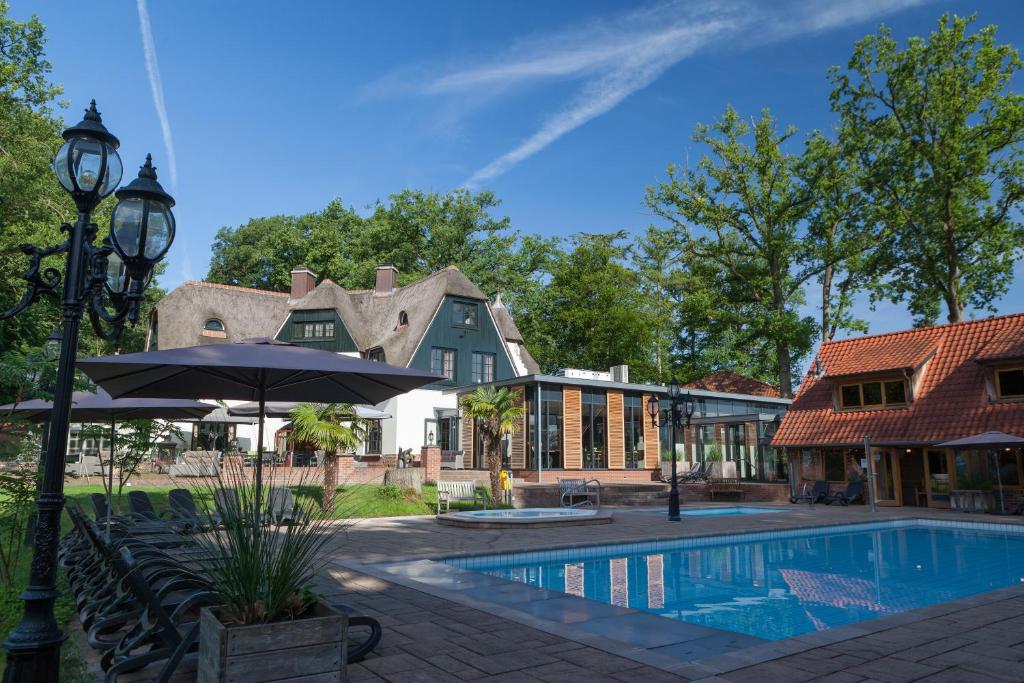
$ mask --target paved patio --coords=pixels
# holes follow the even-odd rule
[[[644,510],[617,510],[614,524],[586,527],[491,530],[462,529],[438,525],[430,518],[379,519],[361,522],[332,541],[327,550],[330,560],[319,589],[332,601],[344,602],[379,619],[385,627],[384,641],[373,656],[350,670],[353,681],[612,681],[665,680],[742,681],[1024,681],[1024,587],[1017,587],[782,641],[773,641],[684,663],[667,663],[607,637],[583,636],[554,621],[532,618],[464,595],[427,587],[384,572],[379,564],[458,555],[667,539],[896,519],[921,518],[1022,524],[1021,518],[997,518],[915,508],[891,508],[872,513],[864,507],[786,506],[778,514],[690,519],[674,525]]]

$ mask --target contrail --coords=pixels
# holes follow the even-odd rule
[[[167,162],[172,188],[176,189],[177,183],[176,161],[171,130],[167,113],[154,40],[152,34],[146,0],[137,0],[137,8],[139,16],[140,29],[147,71],[154,105],[160,124],[167,157]]]

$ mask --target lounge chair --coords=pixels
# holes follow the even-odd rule
[[[281,487],[270,488],[269,494],[267,522],[276,525],[300,525],[306,523],[306,517],[302,509],[296,507],[291,489]]]
[[[824,502],[829,505],[834,503],[838,503],[844,507],[854,502],[862,502],[864,498],[864,482],[861,480],[851,480],[848,484],[845,492],[825,496]]]
[[[190,491],[186,489],[172,489],[168,495],[168,501],[174,520],[182,524],[185,530],[205,530],[220,523],[220,518],[216,514],[208,515],[199,513],[194,500]]]
[[[156,522],[165,521],[171,517],[171,513],[167,510],[162,513],[157,513],[149,497],[147,492],[139,490],[129,491],[127,495],[130,511],[137,517],[147,520]]]
[[[690,482],[705,481],[708,479],[706,463],[702,462],[696,462],[686,473],[677,474],[677,482]]]
[[[823,501],[828,495],[828,483],[824,480],[817,480],[809,490],[806,481],[801,494],[796,496],[791,496],[790,502],[794,504],[802,502],[806,502],[810,505]]]

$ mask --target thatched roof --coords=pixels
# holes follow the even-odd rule
[[[287,315],[288,294],[198,281],[185,281],[156,304],[157,344],[160,349],[175,348],[215,343],[232,342],[254,337],[274,337]],[[204,335],[204,325],[211,317],[220,320],[224,325],[224,336]]]
[[[378,295],[372,290],[346,290],[330,280],[324,280],[306,295],[296,300],[289,300],[289,294],[202,282],[186,281],[157,304],[159,327],[158,334],[159,348],[170,348],[225,341],[234,341],[257,336],[274,337],[292,310],[335,310],[360,350],[364,352],[377,347],[383,348],[388,363],[406,367],[446,295],[481,301],[487,306],[504,341],[516,350],[527,372],[538,372],[537,364],[525,350],[522,336],[499,296],[493,304],[487,304],[486,295],[455,266],[449,266],[386,295]],[[218,338],[203,334],[203,324],[210,317],[221,319],[227,329],[224,338]],[[403,311],[408,324],[399,325]]]

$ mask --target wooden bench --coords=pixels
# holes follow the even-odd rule
[[[738,477],[730,477],[728,478],[714,478],[708,480],[708,491],[709,497],[713,502],[718,497],[723,495],[736,496],[738,500],[742,500],[745,492],[739,483]]]
[[[442,504],[446,512],[450,510],[450,502],[472,502],[475,508],[477,501],[482,502],[485,510],[487,505],[487,496],[478,490],[476,481],[442,481],[437,483],[437,514],[441,514]]]
[[[558,479],[561,506],[571,508],[587,506],[600,509],[601,482],[596,479],[587,480],[580,478],[572,478],[570,479]]]

